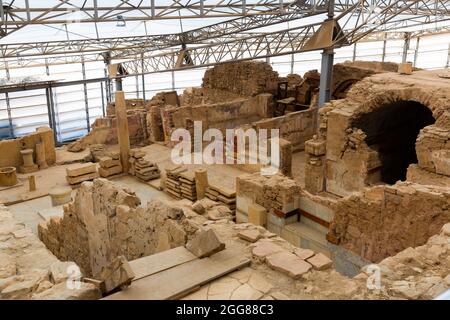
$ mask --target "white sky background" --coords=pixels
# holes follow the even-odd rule
[[[143,22],[127,21],[126,27],[119,27],[114,23],[97,23],[99,38],[137,36],[146,34],[151,35],[174,33],[181,32],[180,19],[173,20],[160,20]],[[68,39],[64,25],[29,25],[24,28],[0,40],[0,43],[17,43],[54,41]],[[417,62],[417,67],[428,68],[445,67],[446,56],[445,51],[450,42],[450,34],[431,37],[422,37],[419,51],[423,51]],[[91,23],[72,23],[67,25],[70,40],[97,37],[95,25]],[[250,32],[268,32],[296,27],[306,24],[320,22],[325,19],[325,15],[320,15],[258,29]],[[361,60],[379,60],[378,57],[381,53],[382,43],[361,43],[357,48],[357,53]],[[320,69],[320,53],[316,52],[296,54],[295,60],[311,61],[311,63],[298,64],[298,72],[302,73],[312,68],[303,70],[310,65]],[[224,21],[224,18],[204,18],[202,19],[183,19],[181,22],[183,30],[185,31]],[[78,75],[80,71],[80,66],[57,66],[53,68],[59,71],[51,77],[58,80],[72,80],[79,79],[79,75],[75,76],[68,75],[73,69]],[[402,41],[391,41],[388,46],[388,53],[392,51],[385,61],[398,61],[397,52],[401,52]],[[278,67],[281,74],[288,72],[286,68],[290,67],[290,55],[270,59],[281,64],[273,66],[276,70]],[[30,7],[49,7],[60,2],[57,0],[30,0]],[[353,47],[337,49],[337,62],[345,58],[351,59],[353,53]],[[101,73],[95,71],[96,67],[102,72],[102,63],[88,63],[88,74],[92,75],[91,78],[102,76]],[[18,70],[12,71],[13,76],[24,76],[30,74],[43,74],[42,68],[31,68],[36,70]],[[98,0],[99,6],[106,5],[111,7],[121,2],[117,0]],[[447,25],[447,22],[439,24],[420,26],[413,29],[425,29]],[[122,14],[125,18],[143,14],[136,11]],[[173,1],[155,0],[156,5],[167,5]],[[66,18],[74,20],[80,17],[80,13],[75,12]],[[81,6],[86,0],[71,0],[71,3]],[[15,5],[24,7],[25,0],[15,0]],[[205,4],[212,4],[220,2],[219,0],[207,0]],[[93,0],[87,0],[86,6],[93,6]],[[130,4],[137,4],[141,0],[129,0]],[[413,40],[410,47],[410,51],[414,50],[415,45]],[[247,3],[254,3],[260,0],[247,0]],[[190,72],[183,72],[187,78]],[[12,0],[3,0],[5,4]],[[151,0],[143,0],[149,4]],[[183,4],[189,0],[181,0]],[[73,8],[65,4],[65,8]],[[178,12],[173,14],[178,17]]]

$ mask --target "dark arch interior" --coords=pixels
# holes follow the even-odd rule
[[[333,99],[344,99],[346,96],[348,91],[349,91],[353,84],[354,84],[359,81],[356,79],[348,79],[340,83],[336,87],[333,94]]]
[[[378,151],[382,165],[380,169],[380,180],[386,183],[393,184],[399,180],[406,180],[406,173],[409,165],[418,161],[415,149],[415,143],[419,133],[422,128],[435,122],[431,110],[419,102],[413,101],[400,101],[386,105],[370,113],[365,114],[358,118],[352,123],[353,127],[362,129],[367,135],[366,142],[370,147]]]

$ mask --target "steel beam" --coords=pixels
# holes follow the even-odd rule
[[[95,39],[70,40],[43,42],[13,43],[0,45],[0,57],[9,58],[37,56],[58,55],[58,54],[65,55],[76,53],[102,52],[109,51],[112,58],[119,58],[128,56],[145,51],[160,50],[183,44],[203,43],[206,41],[215,41],[223,36],[235,34],[286,22],[326,12],[323,6],[310,5],[306,6],[299,10],[296,6],[284,6],[284,10],[277,14],[269,13],[242,17],[176,34],[126,37]]]
[[[202,18],[228,18],[240,16],[261,15],[269,13],[275,14],[279,13],[289,6],[295,6],[300,9],[314,5],[319,6],[327,0],[288,1],[281,6],[279,0],[258,0],[248,1],[226,0],[207,1],[203,0],[189,1],[172,1],[165,5],[155,5],[153,0],[149,6],[147,1],[141,1],[135,5],[123,0],[118,1],[104,0],[86,0],[83,6],[77,5],[78,1],[72,0],[49,0],[50,5],[46,7],[39,7],[39,4],[34,4],[28,8],[12,0],[8,0],[2,12],[4,17],[0,26],[3,32],[1,36],[5,36],[28,25],[44,24],[49,25],[53,24],[82,23],[116,23],[119,14],[125,22],[156,20],[170,20]],[[77,19],[73,20],[73,13],[78,13]],[[117,2],[115,6],[111,6],[111,2]]]

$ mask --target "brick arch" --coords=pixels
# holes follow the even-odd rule
[[[450,109],[450,98],[443,97],[438,95],[434,92],[425,91],[415,87],[412,88],[387,89],[381,93],[377,93],[373,96],[361,102],[359,107],[354,112],[352,117],[355,118],[360,116],[364,113],[369,113],[377,109],[390,104],[393,104],[400,101],[415,101],[425,106],[430,109],[436,122],[445,111]]]

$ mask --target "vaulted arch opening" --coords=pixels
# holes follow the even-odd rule
[[[382,166],[376,168],[380,182],[393,184],[399,180],[406,180],[407,169],[410,164],[418,162],[415,147],[416,140],[421,129],[435,122],[431,110],[424,105],[416,101],[408,100],[404,100],[384,105],[369,113],[364,114],[353,121],[352,126],[363,130],[367,136],[365,141],[369,147],[377,151]]]

